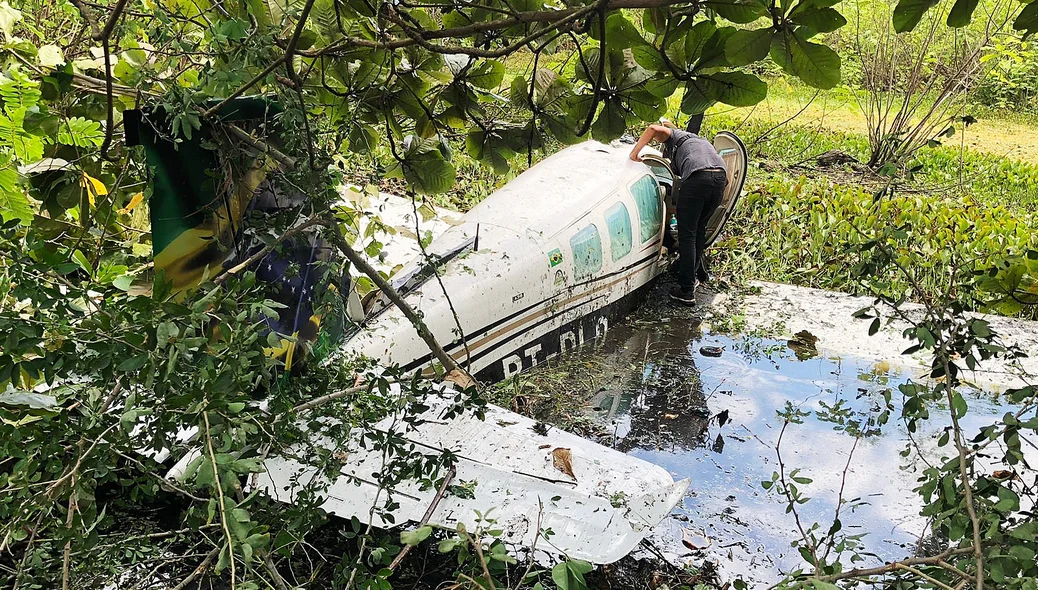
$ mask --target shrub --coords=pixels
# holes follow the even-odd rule
[[[1022,40],[1016,37],[1009,37],[989,45],[980,60],[989,65],[984,76],[978,81],[974,93],[975,100],[984,105],[1001,109],[1020,111],[1033,113],[1038,111],[1038,51],[1032,42]]]
[[[947,282],[947,275],[953,268],[966,273],[986,269],[1004,258],[1007,252],[1020,252],[1038,247],[1038,238],[1032,230],[1038,220],[1034,214],[1008,205],[936,196],[929,193],[897,192],[879,199],[863,187],[837,184],[826,178],[791,177],[773,173],[752,184],[717,247],[717,266],[737,275],[861,294],[875,294],[857,283],[855,265],[869,262],[850,252],[848,245],[861,245],[885,228],[902,227],[906,230],[893,255],[904,264],[913,266],[924,289],[935,295]],[[887,266],[886,296],[917,299],[924,294],[915,292],[896,269]]]

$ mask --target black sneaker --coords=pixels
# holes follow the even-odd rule
[[[695,288],[684,288],[677,286],[670,291],[670,298],[675,301],[688,306],[693,306],[696,304],[695,295]]]

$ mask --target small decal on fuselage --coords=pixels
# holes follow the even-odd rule
[[[549,259],[550,267],[554,267],[562,263],[563,259],[563,256],[560,249],[557,248],[549,253]]]

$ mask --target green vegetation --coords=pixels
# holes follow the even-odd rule
[[[757,165],[749,173],[746,195],[714,251],[719,271],[738,280],[761,279],[861,294],[876,294],[860,281],[857,253],[847,246],[869,242],[885,226],[906,229],[897,251],[904,256],[910,250],[922,254],[914,263],[924,293],[915,292],[896,268],[887,268],[887,296],[906,295],[911,301],[940,293],[951,269],[968,276],[975,271],[986,271],[1013,256],[1038,248],[1036,205],[1038,197],[1038,166],[946,146],[923,150],[911,164],[917,168],[910,179],[896,180],[874,174],[860,166],[818,166],[817,156],[836,149],[860,158],[867,153],[867,140],[860,136],[787,125],[752,143],[775,126],[770,122],[753,121],[742,124],[725,117],[708,118],[710,129],[737,128],[749,140]],[[981,303],[975,290],[961,291],[962,303],[972,306]],[[1033,310],[1016,310],[1030,315]]]
[[[267,329],[282,308],[258,281],[242,251],[283,252],[298,232],[335,246],[329,272],[346,272],[346,258],[380,255],[379,235],[353,236],[357,212],[335,206],[342,178],[467,208],[545,153],[588,137],[608,141],[663,115],[759,105],[777,75],[820,90],[867,92],[877,101],[907,90],[916,111],[943,102],[939,82],[954,78],[939,66],[962,55],[948,36],[974,40],[991,13],[1005,14],[1001,32],[1038,30],[1038,2],[1008,6],[965,0],[868,5],[837,0],[666,2],[656,0],[386,3],[350,0],[212,2],[208,0],[2,0],[0,12],[0,581],[15,588],[95,587],[134,566],[180,589],[206,575],[234,589],[306,587],[389,588],[402,579],[392,565],[404,547],[430,542],[431,529],[391,535],[360,521],[330,523],[318,509],[321,485],[304,486],[294,505],[275,502],[245,486],[272,452],[293,455],[325,473],[337,473],[346,457],[314,443],[316,434],[334,440],[398,413],[401,430],[414,426],[431,383],[395,368],[373,372],[365,362],[288,363],[270,351],[306,338]],[[933,349],[935,388],[913,387],[907,420],[921,420],[938,399],[964,413],[954,367],[998,353],[990,328],[961,314],[987,291],[1015,297],[1035,291],[1035,166],[959,148],[946,126],[971,121],[955,110],[934,115],[910,143],[903,129],[869,126],[846,134],[767,119],[709,118],[709,125],[736,128],[768,168],[750,176],[749,193],[719,250],[718,268],[741,279],[764,278],[867,293],[898,303],[904,295],[928,302],[927,316],[912,333],[922,348]],[[151,129],[183,149],[198,136],[219,164],[201,171],[223,203],[251,200],[259,188],[304,198],[274,215],[239,215],[217,236],[193,283],[177,292],[155,255],[148,215],[158,190],[144,153],[123,140],[131,125],[123,110],[164,111]],[[880,573],[899,585],[967,577],[1024,587],[1034,579],[1035,515],[1018,515],[1019,493],[981,474],[958,427],[950,438],[960,459],[927,472],[922,486],[935,525],[960,546],[951,573],[934,562],[915,578],[891,569]],[[449,566],[438,581],[457,588],[585,588],[592,577],[587,563],[564,559],[550,569],[518,568],[484,514],[486,529],[436,532]],[[1033,112],[1033,57],[1029,44],[1008,42],[986,48],[976,97],[992,107]],[[371,514],[390,512],[396,485],[415,478],[428,488],[442,483],[456,458],[418,454],[394,432],[368,432],[365,441],[394,460],[376,478],[387,493]],[[870,22],[874,50],[888,38],[923,43],[921,74],[907,75],[912,56],[871,61],[853,45],[845,16]],[[259,94],[278,104],[275,126],[237,126],[225,118],[224,100]],[[805,579],[793,575],[788,585],[827,588],[847,576],[839,562],[820,560],[805,537]],[[1020,464],[1018,431],[1035,427],[1022,413],[987,428],[988,441],[1004,438],[1006,464]],[[201,451],[178,481],[142,450]],[[872,166],[820,171],[814,157],[837,148]],[[470,389],[453,410],[480,415],[485,392]],[[312,310],[319,317],[334,317],[342,299],[329,292]],[[868,70],[889,63],[890,84],[874,84]],[[1011,394],[1029,410],[1034,392]]]

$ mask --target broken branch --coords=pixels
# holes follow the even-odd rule
[[[413,308],[407,303],[396,289],[391,285],[358,253],[348,244],[340,232],[337,224],[327,220],[323,223],[332,230],[332,241],[341,252],[349,259],[352,264],[369,278],[406,317],[429,348],[434,356],[448,374],[453,371],[459,371],[467,375],[457,364],[445,351]]]
[[[442,483],[423,516],[418,526],[420,528],[427,525],[450,483],[456,474],[456,469],[452,467],[445,476]],[[413,547],[413,545],[406,545],[389,566],[390,571],[395,571],[396,567],[400,564]]]

